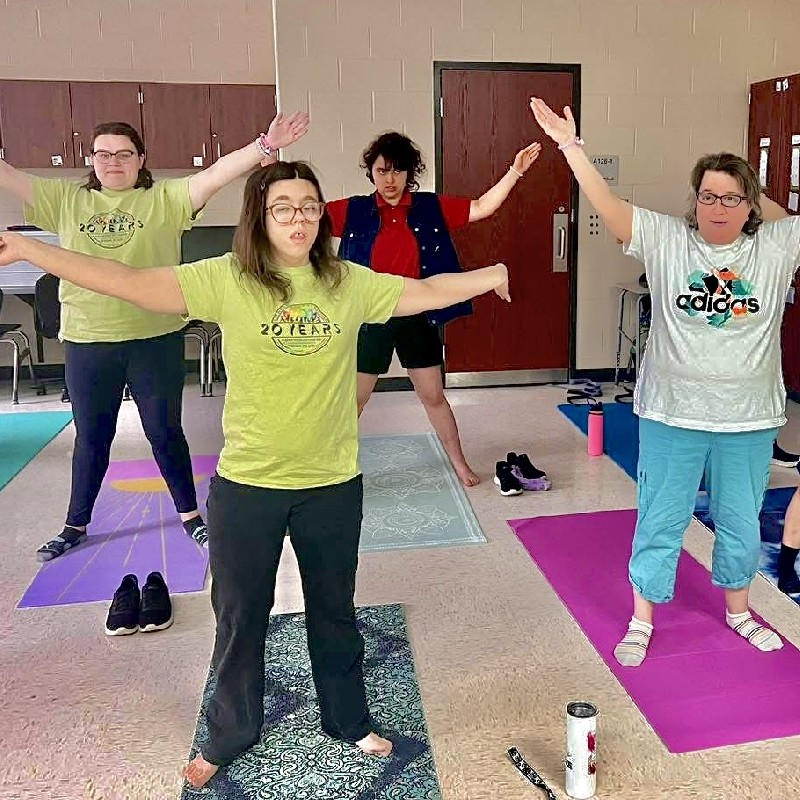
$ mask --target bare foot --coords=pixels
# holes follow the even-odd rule
[[[364,752],[369,755],[373,755],[383,757],[390,757],[393,745],[390,740],[381,737],[372,731],[364,738],[356,742],[356,745]]]
[[[219,767],[206,761],[199,753],[189,764],[184,771],[184,776],[189,783],[196,788],[200,788],[206,784],[218,771]]]
[[[456,472],[463,486],[467,488],[474,487],[480,483],[480,479],[465,462],[463,465],[453,465]]]

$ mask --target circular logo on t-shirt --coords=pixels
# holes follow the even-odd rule
[[[107,249],[116,249],[130,242],[137,228],[143,225],[131,214],[114,208],[114,210],[95,215],[85,223],[81,223],[80,230],[88,235],[91,241],[98,246]]]
[[[276,346],[287,354],[301,356],[317,353],[327,345],[333,337],[341,332],[340,326],[333,322],[313,303],[286,304],[277,310],[271,322],[263,326],[262,333],[272,339]]]

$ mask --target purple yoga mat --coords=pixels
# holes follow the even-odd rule
[[[800,734],[800,652],[785,639],[783,650],[762,653],[726,627],[723,590],[712,586],[709,572],[684,550],[679,561],[675,600],[657,608],[656,629],[645,661],[638,669],[619,666],[612,651],[624,634],[631,612],[631,591],[626,572],[637,511],[626,510],[513,520],[509,524],[594,647],[671,752],[681,753]]]
[[[161,571],[171,593],[202,591],[208,564],[208,553],[185,533],[165,484],[153,460],[113,462],[110,466],[95,507],[87,541],[41,567],[19,604],[19,608],[38,607],[111,600],[123,576],[129,572],[138,576],[141,587],[150,571]],[[204,511],[210,480],[219,457],[215,456],[193,456],[192,462],[197,490],[199,508]]]

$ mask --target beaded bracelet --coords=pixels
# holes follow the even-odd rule
[[[576,136],[574,139],[564,144],[558,146],[558,149],[562,151],[572,146],[581,146],[585,144],[584,140],[581,138]]]
[[[277,152],[278,148],[274,148],[268,143],[267,134],[261,133],[255,141],[257,147],[264,158],[271,158],[277,156]]]
[[[524,173],[518,170],[512,165],[509,167],[509,171],[513,172],[514,173],[521,178],[524,177]]]

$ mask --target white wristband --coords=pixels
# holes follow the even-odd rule
[[[573,140],[558,146],[558,149],[562,151],[572,146],[582,146],[585,144],[584,140],[576,136]]]
[[[512,172],[521,178],[524,177],[524,173],[518,170],[512,165],[509,167],[509,171]]]

